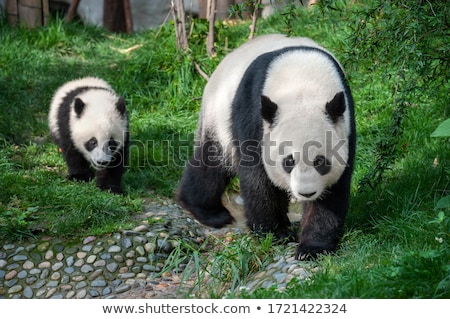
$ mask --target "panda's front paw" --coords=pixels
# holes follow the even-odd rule
[[[106,186],[100,186],[100,189],[107,191],[110,191],[111,193],[120,195],[124,194],[122,187],[115,185],[110,185]]]
[[[72,181],[87,182],[91,181],[93,178],[94,177],[93,174],[89,173],[70,173],[67,178]]]
[[[318,243],[316,242],[311,244],[300,243],[297,248],[295,258],[297,260],[312,260],[316,259],[319,255],[326,255],[333,252],[336,248],[331,246],[324,243]]]
[[[294,242],[298,241],[297,235],[292,229],[285,227],[287,228],[280,228],[274,231],[274,239],[277,241],[290,242]]]

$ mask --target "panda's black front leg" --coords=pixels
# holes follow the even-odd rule
[[[127,162],[127,157],[128,153],[127,150],[128,144],[126,144],[124,149],[122,149],[115,154],[114,159],[105,169],[96,171],[96,184],[100,189],[104,190],[108,190],[116,194],[120,194],[124,193],[121,183],[122,183],[122,177],[125,171],[125,167]]]
[[[240,179],[240,187],[241,195],[244,201],[244,209],[248,227],[255,232],[261,234],[273,233],[276,240],[285,240],[296,241],[297,237],[294,231],[290,228],[291,224],[287,215],[289,206],[289,201],[288,194],[284,191],[276,187],[269,179],[262,165],[250,167],[241,166],[239,171]]]
[[[348,210],[350,193],[350,181],[349,172],[346,172],[337,183],[330,188],[323,198],[310,202],[304,202],[301,223],[301,232],[299,238],[299,243],[296,253],[296,259],[302,260],[316,258],[318,254],[326,254],[335,251],[340,240],[343,234],[345,217]]]
[[[89,162],[85,159],[83,155],[73,147],[69,146],[63,149],[63,155],[68,167],[68,179],[70,180],[83,181],[87,182],[91,180],[95,176],[90,166]]]
[[[124,193],[123,189],[121,185],[122,176],[124,172],[124,166],[118,166],[116,167],[112,167],[101,170],[96,170],[96,184],[100,189],[104,190],[108,190],[116,194],[120,194]]]

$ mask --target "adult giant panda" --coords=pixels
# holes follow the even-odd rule
[[[314,258],[317,254],[335,251],[343,232],[344,221],[349,205],[350,187],[356,143],[353,99],[342,68],[334,56],[311,39],[298,37],[292,38],[274,34],[261,36],[249,41],[226,56],[213,73],[204,90],[193,157],[189,161],[180,182],[177,197],[179,204],[203,224],[219,228],[234,222],[233,218],[221,202],[222,194],[234,175],[239,175],[241,195],[244,201],[244,210],[249,228],[258,233],[272,233],[279,238],[296,238],[287,216],[290,199],[294,198],[304,203],[296,259]]]
[[[52,100],[48,118],[49,126],[53,140],[59,147],[68,166],[69,179],[74,180],[88,181],[95,176],[97,186],[104,190],[108,190],[114,193],[123,193],[121,182],[127,161],[129,137],[128,128],[128,117],[124,99],[116,94],[109,84],[101,79],[93,77],[86,77],[65,83],[55,93]]]

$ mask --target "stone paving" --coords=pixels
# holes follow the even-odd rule
[[[183,286],[179,274],[163,268],[169,254],[179,243],[180,239],[187,242],[201,243],[212,230],[204,227],[184,214],[181,209],[170,201],[154,203],[147,206],[140,225],[130,230],[125,230],[103,237],[88,236],[79,242],[72,242],[49,238],[24,243],[0,244],[0,298],[82,298],[184,298],[186,291],[180,290]],[[302,264],[293,258],[296,245],[290,245],[286,251],[286,256],[281,256],[264,270],[251,277],[245,289],[252,290],[260,287],[267,288],[274,285],[281,291],[292,278],[306,279],[310,273]],[[177,265],[180,272],[185,268],[186,264],[182,262]],[[237,230],[244,220],[238,218]],[[190,283],[184,283],[186,290]]]

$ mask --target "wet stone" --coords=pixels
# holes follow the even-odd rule
[[[19,292],[22,291],[23,287],[20,285],[14,285],[16,286],[12,286],[9,290],[8,288],[8,293],[10,294],[14,294]]]
[[[36,262],[38,263],[42,261],[42,257],[41,254],[38,253],[34,251],[31,251],[29,255],[31,259],[32,259]]]
[[[49,276],[50,272],[51,271],[47,268],[46,268],[44,269],[43,269],[40,275],[40,279],[45,279]]]
[[[26,286],[24,290],[23,291],[23,296],[28,299],[32,298],[34,294],[34,293],[31,287],[30,286]]]
[[[122,248],[123,246],[126,250],[127,249],[133,246],[131,239],[127,238],[123,238],[121,242],[122,242]]]
[[[81,270],[82,273],[88,273],[93,271],[95,269],[90,265],[83,265],[80,270]]]
[[[63,262],[59,262],[55,263],[52,267],[53,272],[54,271],[58,271],[60,269],[64,266]]]
[[[36,276],[33,276],[29,277],[25,279],[25,283],[28,285],[32,285],[38,278]]]
[[[97,255],[98,254],[104,250],[104,248],[100,246],[96,246],[95,248],[94,246],[93,253]]]
[[[108,295],[112,293],[112,288],[110,287],[105,287],[102,291],[102,296],[104,296]]]
[[[74,256],[68,256],[70,257],[66,258],[66,264],[69,268],[70,267],[74,264]]]
[[[121,252],[121,247],[117,245],[114,245],[112,246],[108,249],[109,254],[110,253],[117,253]]]
[[[102,280],[95,280],[91,283],[91,287],[103,287],[107,286],[107,285],[106,281]]]
[[[124,284],[122,285],[117,287],[115,290],[116,293],[122,293],[127,291],[131,289],[131,286],[126,284]]]
[[[103,273],[103,269],[98,269],[96,270],[89,276],[89,280],[93,280],[97,278]]]
[[[108,271],[112,272],[116,272],[116,271],[119,266],[117,263],[111,263],[106,265],[106,269],[108,269]]]
[[[75,289],[77,289],[78,290],[83,288],[87,286],[87,282],[83,281],[80,282],[75,285]]]
[[[16,278],[9,280],[5,282],[6,286],[6,287],[10,288],[18,283],[18,279]]]
[[[15,261],[24,261],[28,259],[28,257],[24,255],[17,255],[12,258]]]
[[[68,254],[66,255],[74,255],[78,250],[78,248],[76,247],[66,247],[65,252],[66,253]]]
[[[84,259],[87,255],[87,253],[83,251],[81,251],[76,254],[77,258],[82,259]]]
[[[64,251],[65,246],[62,244],[56,244],[55,246],[54,244],[54,249],[56,253],[62,253],[60,252]]]
[[[38,289],[44,286],[46,282],[45,280],[39,280],[34,286],[35,289]]]
[[[17,263],[11,263],[13,264],[9,264],[7,267],[7,270],[11,270],[14,269],[19,268],[20,265]]]
[[[32,275],[40,274],[42,272],[41,269],[34,268],[32,269],[31,269],[29,273]]]
[[[23,265],[23,267],[22,265],[23,269],[30,270],[34,267],[34,263],[32,261],[28,260],[26,260]]]
[[[95,297],[93,298],[100,296],[100,294],[97,290],[93,289],[89,289],[89,292],[90,296]]]
[[[17,275],[17,276],[19,279],[23,279],[23,278],[27,277],[28,273],[26,270],[21,270]]]
[[[107,253],[105,253],[101,255],[100,258],[104,260],[110,259],[112,258],[111,254]]]
[[[10,280],[14,278],[14,276],[15,278],[18,272],[16,270],[12,270],[5,275],[5,280]]]
[[[87,293],[86,289],[83,289],[79,291],[78,292],[76,295],[76,298],[79,299],[84,299],[86,297]]]
[[[70,277],[66,274],[64,274],[61,279],[61,284],[66,284],[70,282]]]
[[[45,259],[48,260],[52,259],[54,256],[54,252],[52,250],[48,250],[45,255]]]
[[[90,252],[93,246],[91,245],[84,245],[82,248],[82,250],[86,252]]]
[[[65,269],[64,267],[64,272],[68,274],[71,274],[76,270],[72,267],[66,267]]]

